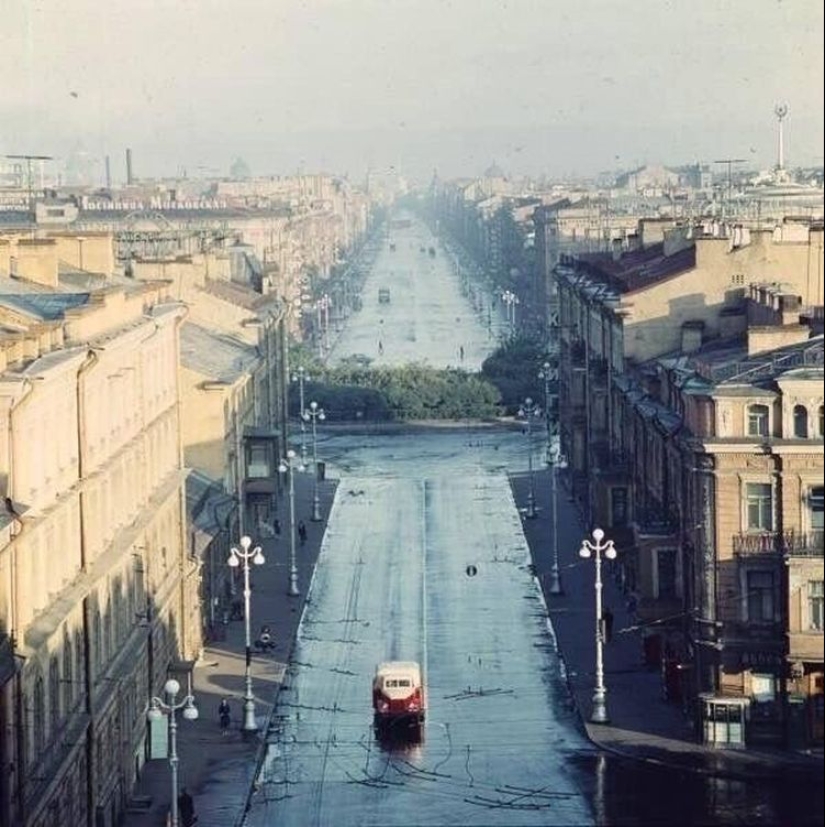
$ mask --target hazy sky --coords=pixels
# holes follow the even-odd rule
[[[115,181],[124,178],[124,150],[132,147],[136,175],[226,173],[234,157],[244,157],[254,173],[287,174],[299,168],[361,175],[368,166],[422,176],[436,168],[443,177],[479,174],[494,160],[509,174],[590,174],[644,163],[745,158],[756,168],[776,162],[775,103],[788,102],[786,160],[789,165],[823,163],[823,0],[303,0],[0,0],[0,153],[49,154],[64,159],[77,147],[97,158],[110,154]]]

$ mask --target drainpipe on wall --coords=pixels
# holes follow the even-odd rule
[[[85,745],[86,765],[87,825],[93,827],[95,819],[96,766],[94,762],[96,726],[94,702],[94,677],[92,673],[91,642],[91,612],[89,595],[87,593],[82,600],[82,623],[84,647],[84,702],[88,720]],[[98,363],[99,358],[93,350],[89,350],[84,361],[77,371],[76,382],[76,414],[78,459],[77,464],[77,477],[79,488],[79,531],[81,572],[85,574],[88,567],[86,534],[84,481],[86,473],[86,462],[87,444],[86,437],[85,374]]]
[[[15,669],[14,698],[16,727],[15,750],[15,784],[17,803],[17,814],[22,819],[26,814],[25,777],[24,766],[25,746],[25,725],[24,690],[21,669]],[[13,507],[14,499],[14,456],[15,415],[20,413],[24,405],[32,397],[34,386],[30,378],[23,378],[23,394],[9,406],[8,424],[8,471],[6,494]],[[19,585],[18,580],[19,572],[17,564],[18,545],[15,538],[24,530],[24,525],[18,516],[19,529],[12,540],[10,557],[11,571],[10,607],[11,623],[10,635],[13,642],[17,639],[20,624],[18,600]]]
[[[188,598],[189,573],[190,574],[187,531],[187,510],[185,480],[178,488],[179,498],[179,591],[179,608],[182,655],[186,660],[192,644],[189,638],[189,622],[188,612],[191,602]],[[174,319],[175,333],[175,393],[176,425],[178,460],[177,467],[179,471],[185,469],[184,449],[182,431],[181,363],[179,346],[180,338],[180,329],[189,310]]]
[[[15,423],[16,417],[22,410],[24,406],[32,397],[34,385],[29,378],[25,378],[22,383],[23,392],[19,398],[10,405],[8,417],[8,472],[6,488],[6,495],[13,507],[15,499],[15,434],[16,430]],[[17,598],[19,590],[17,564],[17,543],[13,541],[11,552],[12,579],[11,598],[11,633],[13,638],[19,629],[20,620],[18,614],[19,608]],[[23,531],[25,527],[18,514],[17,521],[20,527],[14,537],[18,536]]]
[[[790,610],[789,599],[790,581],[789,562],[783,542],[785,536],[784,511],[781,505],[784,501],[783,480],[783,458],[775,454],[774,459],[775,494],[773,499],[776,517],[775,522],[775,529],[778,541],[782,545],[779,566],[778,586],[779,590],[779,614],[782,627],[782,654],[779,677],[779,699],[781,745],[787,750],[790,746],[790,731],[788,691],[790,624]]]
[[[237,390],[233,390],[233,419],[235,450],[235,473],[238,504],[238,524],[239,536],[244,536],[245,532],[246,522],[243,479],[243,467],[244,465],[242,451],[243,447],[241,424],[239,413],[238,395]]]
[[[701,526],[701,569],[700,614],[699,621],[702,625],[701,643],[715,643],[718,634],[717,613],[716,539],[716,533],[714,505],[716,501],[714,458],[708,455],[701,455],[696,458],[695,472],[699,475],[699,487]],[[714,662],[708,672],[708,687],[711,692],[717,692],[717,678],[716,665]],[[702,690],[703,676],[699,674],[699,689]]]

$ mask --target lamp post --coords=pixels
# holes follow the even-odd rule
[[[558,469],[566,467],[566,460],[560,452],[560,440],[558,432],[558,392],[551,393],[551,379],[557,379],[557,374],[550,362],[545,361],[539,373],[539,378],[544,380],[545,402],[545,417],[547,436],[547,462],[551,469],[552,545],[552,560],[549,589],[550,594],[557,595],[563,594],[559,562],[558,533]]]
[[[255,706],[252,691],[251,664],[250,609],[251,592],[249,575],[250,569],[250,559],[254,565],[262,565],[265,561],[260,545],[253,548],[251,537],[242,536],[240,540],[241,548],[231,547],[228,562],[229,567],[236,568],[243,563],[244,581],[244,592],[245,645],[246,647],[245,676],[244,713],[242,731],[246,733],[256,732],[258,728],[255,715]]]
[[[316,301],[316,306],[318,315],[319,339],[319,355],[323,356],[324,351],[329,350],[328,326],[329,328],[329,309],[332,303],[329,294],[325,293]]]
[[[312,438],[313,458],[314,474],[312,520],[316,522],[321,520],[318,479],[317,440],[316,420],[324,421],[325,417],[325,413],[323,409],[318,406],[317,402],[311,401],[308,409],[304,411],[303,417],[306,422],[311,420],[312,426]]]
[[[301,456],[302,462],[305,462],[306,456],[306,429],[304,415],[305,411],[304,392],[304,382],[310,378],[307,374],[304,366],[299,366],[293,374],[292,377],[293,382],[297,381],[299,385],[299,399],[300,409],[299,413],[301,437]]]
[[[596,723],[609,723],[609,718],[606,703],[606,688],[604,684],[603,653],[602,591],[601,568],[601,556],[603,552],[608,559],[613,559],[617,556],[613,540],[604,541],[604,531],[596,527],[592,532],[593,542],[585,538],[578,553],[583,558],[588,558],[594,553],[596,569],[595,582],[596,604],[596,685],[593,697],[593,704],[590,721]]]
[[[537,517],[535,490],[535,483],[533,470],[532,451],[532,429],[531,424],[534,417],[539,415],[539,409],[531,398],[527,396],[519,411],[519,416],[526,418],[527,428],[528,454],[528,468],[529,480],[528,501],[526,513],[526,517],[532,519]]]
[[[279,465],[279,472],[284,474],[288,473],[289,485],[290,531],[290,568],[288,594],[293,597],[300,594],[298,586],[298,577],[296,561],[296,537],[295,514],[294,470],[302,471],[305,467],[300,460],[296,460],[296,455],[294,451],[289,449]]]
[[[566,458],[559,451],[558,439],[555,437],[555,446],[551,448],[549,459],[551,467],[552,542],[552,560],[550,576],[549,593],[555,595],[562,595],[563,591],[559,561],[558,524],[558,470],[567,466]]]
[[[180,827],[178,807],[178,770],[179,760],[177,752],[177,728],[176,711],[183,709],[183,717],[187,720],[193,721],[197,719],[199,714],[192,695],[187,695],[179,703],[175,700],[180,690],[180,683],[174,679],[168,679],[164,686],[164,691],[168,699],[167,702],[157,697],[152,697],[146,719],[150,722],[161,720],[164,712],[169,712],[169,761],[171,772],[172,788],[171,811],[171,827]]]
[[[502,300],[507,307],[507,317],[510,328],[511,337],[515,335],[515,305],[519,303],[518,296],[512,291],[506,290],[501,293]]]
[[[544,403],[546,429],[549,436],[550,430],[550,420],[551,408],[550,401],[551,393],[550,384],[553,373],[551,364],[545,360],[538,374],[538,378],[544,380]],[[548,441],[548,449],[551,448]]]

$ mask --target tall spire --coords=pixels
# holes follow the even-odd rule
[[[788,113],[788,106],[784,103],[780,103],[775,106],[774,112],[778,120],[778,154],[777,171],[781,173],[784,169],[784,126],[783,122]]]

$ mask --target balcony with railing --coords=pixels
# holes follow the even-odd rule
[[[768,555],[772,554],[785,555],[792,557],[823,557],[823,544],[825,536],[822,530],[807,532],[798,532],[794,531],[749,533],[743,532],[733,535],[732,540],[733,554],[741,556]]]

